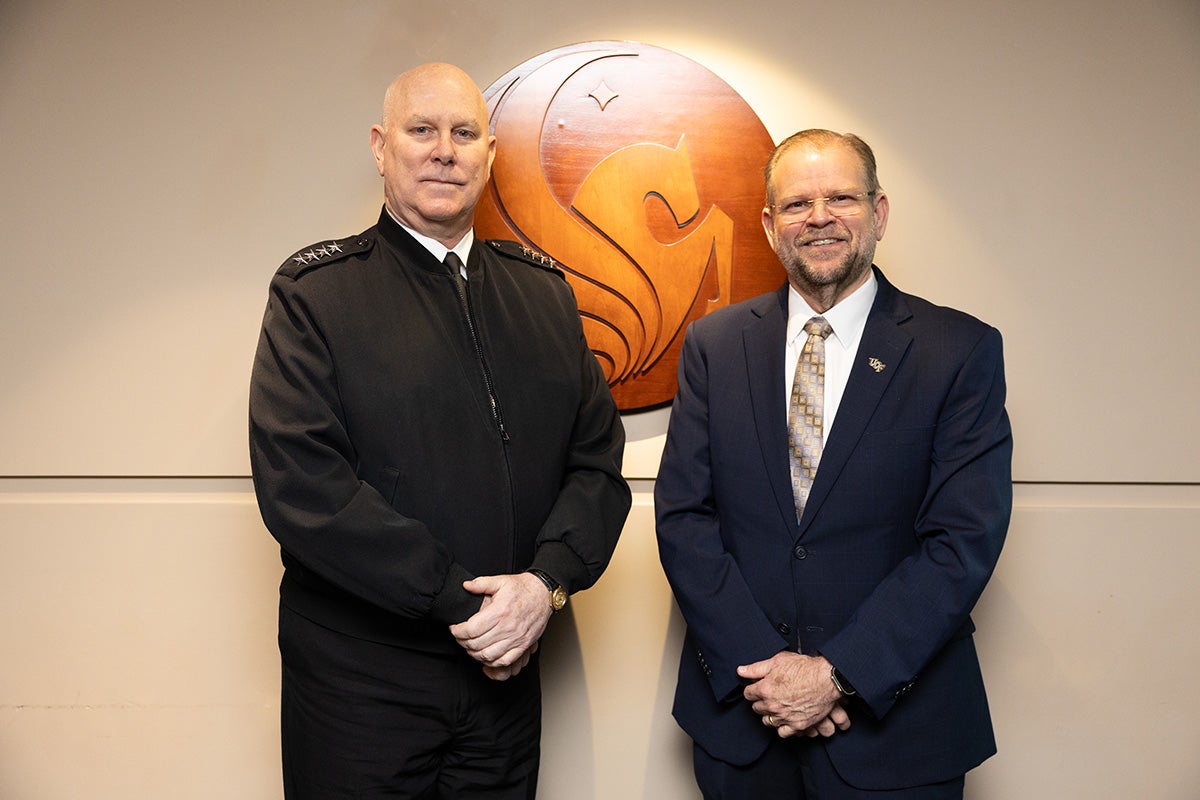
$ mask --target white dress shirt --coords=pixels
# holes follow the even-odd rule
[[[847,384],[852,366],[878,286],[873,270],[864,284],[823,314],[817,314],[794,288],[789,286],[788,309],[785,356],[785,408],[789,405],[796,364],[807,339],[804,326],[813,316],[821,316],[831,325],[832,332],[825,341],[824,415],[822,429],[822,442],[827,439]]]
[[[469,229],[460,241],[452,248],[448,248],[437,240],[420,234],[400,221],[388,208],[387,210],[390,217],[424,247],[440,262],[444,261],[447,253],[453,250],[459,257],[463,265],[460,270],[461,276],[466,279],[466,262],[474,239],[473,228]]]

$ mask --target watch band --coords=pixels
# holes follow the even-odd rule
[[[530,568],[525,571],[532,574],[540,580],[550,592],[550,604],[552,611],[557,612],[561,610],[566,604],[568,596],[564,587],[541,569],[535,568]]]
[[[559,584],[555,581],[546,573],[542,570],[537,568],[531,568],[526,570],[526,572],[535,576],[546,586],[549,591],[553,592],[554,590]]]
[[[831,666],[830,677],[836,689],[845,697],[852,697],[858,694],[851,684],[841,674],[836,667]]]

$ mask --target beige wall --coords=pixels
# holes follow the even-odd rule
[[[0,366],[0,798],[278,797],[278,659],[273,640],[278,556],[254,509],[244,443],[246,383],[269,275],[288,253],[316,239],[351,234],[373,222],[381,197],[366,138],[391,75],[425,59],[457,61],[483,86],[535,54],[578,41],[627,38],[669,48],[703,63],[742,93],[775,138],[812,125],[857,131],[875,146],[894,212],[877,260],[899,286],[988,319],[1004,331],[1016,445],[1017,506],[1006,552],[976,615],[1001,752],[970,778],[971,799],[1084,797],[1192,798],[1200,788],[1198,585],[1188,576],[1200,554],[1200,438],[1195,427],[1200,235],[1189,200],[1200,183],[1200,8],[1193,0],[884,4],[762,0],[758,4],[606,3],[263,2],[7,2],[0,6]],[[542,798],[693,798],[687,742],[668,716],[681,623],[656,560],[650,494],[666,416],[662,411],[627,417],[636,504],[610,572],[552,630],[544,648],[547,706]]]

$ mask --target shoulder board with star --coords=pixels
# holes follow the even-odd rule
[[[314,268],[335,262],[351,256],[367,252],[372,249],[374,242],[372,237],[365,235],[360,235],[336,240],[326,240],[299,250],[283,262],[279,269],[279,272],[288,274],[295,278]]]
[[[555,274],[565,279],[565,275],[554,259],[538,251],[514,241],[489,239],[486,243],[499,253]]]

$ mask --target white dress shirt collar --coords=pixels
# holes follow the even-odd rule
[[[448,248],[437,240],[419,233],[401,222],[391,211],[387,209],[389,216],[420,244],[426,249],[440,262],[444,261],[447,253],[453,250],[459,257],[463,265],[462,270],[462,277],[466,278],[466,265],[469,253],[474,241],[473,228],[469,229],[460,241],[452,248]]]
[[[802,337],[805,324],[814,316],[821,316],[832,326],[832,332],[827,342],[827,347],[830,340],[836,341],[844,352],[853,353],[857,348],[878,289],[878,283],[872,269],[865,283],[823,314],[818,314],[796,290],[789,285],[789,311],[786,338],[789,345],[797,344],[797,337]],[[802,338],[797,347],[803,347]]]

